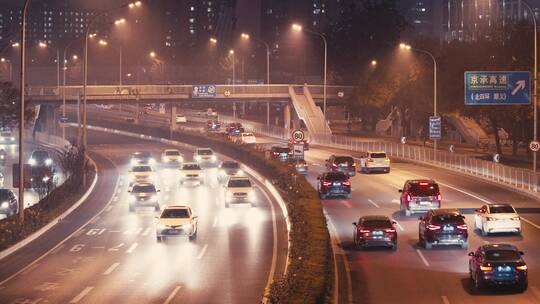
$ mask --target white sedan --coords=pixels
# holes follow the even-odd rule
[[[198,217],[195,215],[190,207],[185,205],[174,205],[165,207],[159,217],[156,217],[156,238],[158,242],[165,240],[165,238],[170,237],[187,236],[191,242],[197,238],[197,229]]]
[[[241,133],[237,140],[239,143],[244,144],[252,144],[256,143],[256,138],[254,134],[252,133],[244,132],[246,133]]]
[[[485,236],[491,233],[496,233],[511,232],[521,234],[521,220],[514,207],[509,204],[486,204],[475,211],[475,228],[481,231],[482,235]]]
[[[172,163],[179,163],[183,162],[183,157],[179,150],[175,149],[165,149],[161,156],[162,162],[167,164]]]

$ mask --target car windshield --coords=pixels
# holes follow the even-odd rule
[[[435,196],[439,194],[439,188],[437,184],[433,183],[423,182],[419,182],[421,183],[412,183],[411,186],[410,191],[412,195],[417,196]]]
[[[344,173],[340,172],[332,172],[326,174],[325,177],[326,180],[333,180],[340,181],[347,180],[348,178]]]
[[[238,187],[244,188],[251,187],[251,183],[250,180],[246,179],[230,179],[228,183],[228,187],[229,187],[240,188]]]
[[[212,150],[208,149],[201,149],[197,151],[197,154],[200,155],[211,155],[213,154]]]
[[[165,151],[165,155],[170,156],[176,156],[180,155],[179,151],[173,150],[167,150],[169,151]]]
[[[11,135],[11,133],[9,132],[2,132],[1,131],[0,136],[5,137],[10,137]]]
[[[361,223],[362,227],[371,228],[390,228],[392,227],[392,223],[388,220],[366,220]]]
[[[239,163],[233,162],[225,162],[223,163],[222,164],[222,168],[227,169],[239,169]]]
[[[509,206],[492,206],[488,209],[490,209],[490,213],[494,214],[495,213],[515,213],[515,211],[513,207]]]
[[[188,209],[165,209],[162,214],[161,217],[162,218],[189,218],[190,216]]]
[[[290,151],[290,149],[285,147],[275,147],[271,149],[275,152],[282,153],[289,153]]]
[[[448,214],[444,214],[434,215],[432,219],[433,224],[434,223],[441,224],[447,224],[462,223],[463,221],[463,216],[460,214],[454,213],[450,213]]]
[[[247,137],[251,137],[254,135],[251,133],[245,133],[243,134],[242,135],[242,136]]]
[[[371,153],[370,156],[372,158],[385,158],[387,157],[386,154],[387,153]]]
[[[344,163],[352,164],[354,163],[354,159],[353,161],[352,157],[348,157],[340,156],[335,158],[335,163],[339,164]]]
[[[143,159],[144,158],[148,158],[150,157],[150,153],[146,152],[137,152],[133,154],[133,158]]]
[[[34,151],[32,154],[32,158],[39,159],[45,159],[49,157],[49,156],[48,152],[44,151]]]
[[[514,250],[489,250],[485,252],[486,260],[493,261],[512,261],[519,260],[520,256],[518,252]]]
[[[200,166],[197,164],[184,164],[182,168],[184,170],[200,170]]]
[[[155,186],[151,184],[147,185],[137,185],[133,186],[132,192],[137,193],[151,193],[156,192]]]
[[[150,166],[134,166],[132,169],[133,172],[148,172],[152,171]]]
[[[11,198],[12,196],[12,194],[10,190],[6,189],[0,189],[0,200],[6,200]]]

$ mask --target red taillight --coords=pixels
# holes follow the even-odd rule
[[[276,152],[273,152],[273,155],[278,155],[280,153]]]
[[[441,227],[437,225],[433,225],[431,224],[427,226],[427,230],[428,229],[432,231],[439,230]]]
[[[389,228],[385,229],[385,232],[388,233],[395,233],[396,231],[396,229],[392,228]]]
[[[352,163],[352,166],[355,167],[356,167],[357,164],[356,163]]]
[[[330,186],[332,183],[331,182],[323,181],[323,186]]]
[[[360,233],[369,233],[372,231],[368,229],[362,229],[361,228]]]
[[[411,201],[411,197],[410,194],[407,194],[406,197],[407,202],[410,202]]]
[[[437,200],[440,201],[441,201],[441,197],[442,198],[440,193],[438,194],[437,195]]]
[[[424,186],[426,186],[430,184],[427,182],[420,182],[419,185]]]
[[[467,228],[468,228],[466,224],[462,224],[464,225],[458,225],[457,228],[463,230],[467,230]]]
[[[342,184],[344,186],[350,186],[350,184],[351,186],[350,181],[343,181]]]
[[[337,164],[333,163],[332,162],[332,167],[337,168]]]

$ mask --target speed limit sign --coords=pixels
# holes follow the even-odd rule
[[[531,151],[536,152],[540,151],[540,142],[535,140],[534,140],[529,143],[529,147]]]
[[[305,137],[305,135],[303,131],[298,129],[292,132],[292,139],[296,141],[303,141]]]

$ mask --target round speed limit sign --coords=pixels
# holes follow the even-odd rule
[[[536,152],[540,151],[540,142],[534,140],[529,143],[529,147],[531,151]]]
[[[305,136],[304,132],[301,130],[297,130],[299,129],[292,131],[292,139],[296,141],[300,141],[304,140]]]

